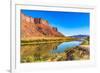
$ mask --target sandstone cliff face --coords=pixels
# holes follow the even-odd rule
[[[25,15],[21,13],[21,21],[25,21],[33,24],[41,24],[48,25],[48,21],[44,20],[40,18],[33,18]]]
[[[22,13],[21,14],[21,36],[22,38],[33,37],[62,37],[63,35],[59,32],[58,31],[56,27],[51,27],[48,22],[48,21],[41,18],[34,18],[27,16]]]

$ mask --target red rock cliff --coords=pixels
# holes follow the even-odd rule
[[[30,37],[42,37],[40,36],[45,37],[62,37],[63,35],[59,32],[58,31],[56,27],[53,27],[49,25],[48,21],[41,18],[33,18],[25,15],[21,13],[21,35],[22,39],[24,36],[25,38]]]

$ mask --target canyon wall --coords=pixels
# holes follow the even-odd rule
[[[26,15],[22,13],[21,14],[21,36],[22,38],[26,38],[29,37],[27,38],[36,37],[63,37],[64,35],[58,31],[59,30],[55,27],[52,27],[47,20],[40,18],[34,18]]]

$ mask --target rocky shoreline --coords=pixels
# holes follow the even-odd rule
[[[84,60],[89,59],[90,55],[89,57],[90,54],[89,49],[89,45],[79,45],[81,46],[77,46],[70,49],[64,52],[66,52],[66,60]]]

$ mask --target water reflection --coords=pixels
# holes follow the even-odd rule
[[[45,43],[39,44],[25,45],[21,46],[21,62],[35,62],[40,61],[38,62],[43,61],[48,61],[53,59],[53,60],[57,59],[58,60],[63,60],[64,57],[66,57],[66,53],[65,55],[64,50],[71,47],[76,46],[80,44],[80,42],[72,41],[74,42],[66,42],[60,43],[62,42],[58,43]],[[63,58],[61,57],[60,59],[60,56],[63,56]],[[60,54],[58,57],[59,52]]]
[[[53,53],[61,53],[65,51],[67,49],[80,45],[81,41],[73,41],[71,42],[64,42],[60,44],[53,50],[50,51]]]

